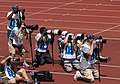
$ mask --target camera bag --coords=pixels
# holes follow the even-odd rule
[[[40,81],[44,81],[51,82],[53,81],[53,78],[52,73],[51,73],[47,70],[43,71],[31,72],[31,76],[33,80],[36,80],[40,82]]]

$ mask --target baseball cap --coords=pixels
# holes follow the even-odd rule
[[[13,11],[16,7],[18,10],[18,5],[13,5],[12,8]]]
[[[95,36],[93,34],[89,34],[91,35],[88,35],[87,39],[95,39]]]

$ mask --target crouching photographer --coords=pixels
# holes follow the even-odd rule
[[[35,37],[36,43],[36,47],[35,51],[36,49],[36,54],[34,59],[33,62],[33,66],[38,67],[40,65],[44,65],[46,63],[50,64],[53,63],[53,60],[49,52],[48,47],[48,46],[50,42],[52,44],[54,40],[54,39],[51,35],[47,33],[47,31],[46,27],[42,27],[41,26],[40,31]]]
[[[67,33],[65,37],[63,42],[62,43],[63,47],[64,45],[63,53],[62,57],[63,65],[62,65],[64,70],[67,72],[72,72],[74,68],[77,69],[81,68],[79,66],[79,62],[76,58],[75,49],[74,39],[75,41],[74,36],[75,35],[71,33]]]

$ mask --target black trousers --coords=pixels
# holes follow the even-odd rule
[[[36,53],[35,57],[33,61],[33,65],[36,64],[38,65],[36,66],[40,65],[44,65],[45,63],[49,64],[53,63],[53,60],[49,53],[50,52],[40,52],[36,51]]]

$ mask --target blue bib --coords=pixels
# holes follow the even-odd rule
[[[17,22],[21,21],[18,19],[14,19],[12,18],[10,22],[9,28],[10,27],[12,29],[15,27],[17,27]]]
[[[39,48],[42,50],[47,50],[48,48],[48,43],[43,41],[39,44]]]
[[[73,55],[75,51],[74,49],[74,45],[72,43],[68,43],[66,47],[66,51],[65,54],[69,54]]]

